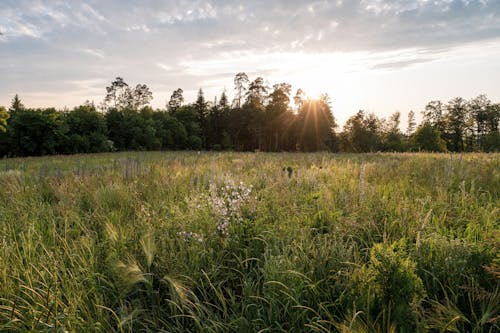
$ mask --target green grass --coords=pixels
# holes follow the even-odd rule
[[[500,154],[439,155],[435,154],[302,154],[149,152],[64,156],[0,160],[0,331],[81,332],[423,332],[495,332],[500,328],[499,250],[500,198]]]

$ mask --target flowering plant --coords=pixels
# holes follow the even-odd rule
[[[231,223],[242,223],[244,220],[244,207],[248,208],[248,203],[252,200],[251,193],[252,195],[253,185],[247,186],[242,182],[236,185],[233,181],[228,180],[219,188],[211,186],[208,198],[208,203],[219,220],[217,227],[217,231],[224,236],[228,235]]]

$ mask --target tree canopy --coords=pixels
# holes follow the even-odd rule
[[[182,88],[174,90],[164,109],[154,109],[148,105],[154,96],[146,84],[138,84],[133,88],[120,77],[115,78],[105,90],[106,94],[103,103],[98,107],[89,101],[71,110],[41,109],[27,108],[16,93],[9,108],[0,107],[0,156],[18,156],[136,150],[165,150],[186,149],[262,151],[331,151],[349,152],[412,151],[460,152],[467,151],[498,151],[500,147],[499,123],[500,119],[500,104],[491,102],[484,94],[470,100],[457,97],[448,102],[430,101],[422,111],[422,122],[418,125],[414,110],[408,113],[406,129],[404,133],[400,130],[401,112],[396,112],[387,119],[380,118],[374,114],[361,110],[349,118],[340,132],[334,116],[335,104],[326,93],[317,99],[306,98],[306,92],[299,88],[293,96],[291,84],[284,82],[269,87],[266,80],[260,76],[251,81],[246,73],[240,72],[234,78],[235,96],[231,105],[225,90],[212,101],[207,101],[201,87],[194,102],[185,104]]]

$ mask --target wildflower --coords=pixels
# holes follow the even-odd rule
[[[217,226],[217,231],[224,236],[228,236],[228,230],[232,222],[242,223],[244,219],[242,211],[244,205],[246,205],[250,200],[253,186],[247,186],[242,182],[236,185],[233,181],[226,181],[224,185],[218,189],[212,185],[211,192],[208,198],[208,203],[219,219],[219,222]]]
[[[191,241],[189,240],[193,239],[199,242],[203,242],[203,238],[200,234],[193,232],[181,231],[176,234],[181,237],[186,241]]]

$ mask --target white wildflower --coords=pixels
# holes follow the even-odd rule
[[[186,241],[193,239],[199,242],[203,242],[203,238],[200,234],[193,232],[182,231],[177,233],[177,235],[181,237]]]
[[[217,231],[223,235],[228,236],[228,230],[232,222],[242,223],[244,219],[242,215],[242,207],[251,200],[252,186],[247,187],[242,181],[237,186],[231,181],[226,181],[225,185],[218,189],[212,185],[211,192],[208,198],[208,202],[210,206],[219,219],[219,222],[217,226]]]

